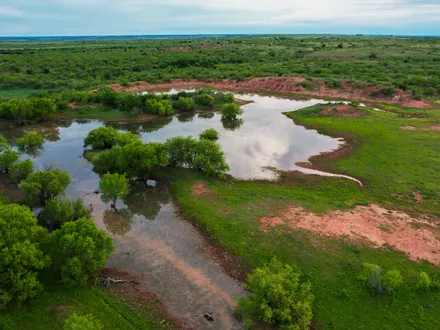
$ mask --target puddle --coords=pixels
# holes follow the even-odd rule
[[[92,207],[94,220],[100,228],[107,230],[114,238],[116,249],[109,259],[108,266],[132,272],[141,277],[147,286],[163,300],[173,314],[186,318],[196,329],[239,329],[240,325],[231,314],[235,304],[234,297],[244,295],[244,290],[217,265],[203,250],[203,240],[192,225],[179,217],[173,204],[167,186],[152,180],[134,185],[132,191],[125,204],[119,201],[117,213],[92,193],[98,186],[99,178],[93,171],[92,165],[82,157],[84,139],[90,130],[103,125],[100,121],[77,120],[42,124],[31,128],[43,133],[46,138],[43,148],[33,159],[37,169],[56,167],[68,171],[72,181],[65,194],[71,198],[82,197],[87,205]],[[305,161],[311,156],[338,148],[343,142],[297,125],[282,113],[324,102],[320,100],[299,101],[247,94],[239,95],[241,99],[255,101],[244,106],[243,122],[222,123],[219,113],[207,112],[184,114],[144,123],[111,124],[119,129],[133,131],[141,134],[143,141],[163,141],[172,136],[197,136],[208,127],[219,130],[221,144],[231,168],[229,173],[238,178],[255,178],[274,179],[276,174],[264,168],[268,166],[283,170],[301,169],[293,164]],[[11,141],[22,136],[30,127],[5,130],[2,134]],[[207,322],[202,315],[207,312],[213,312],[215,322]]]

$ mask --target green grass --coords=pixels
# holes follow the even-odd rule
[[[135,330],[142,329],[168,329],[172,328],[168,321],[162,322],[163,318],[147,306],[140,307],[146,315],[152,315],[154,318],[140,316],[139,312],[128,305],[121,302],[107,293],[102,289],[97,287],[81,288],[74,289],[59,285],[45,285],[45,289],[38,297],[27,302],[19,309],[11,309],[5,312],[0,313],[0,329],[4,330],[15,329],[56,330],[61,329],[64,321],[71,313],[75,312],[79,314],[93,314],[104,325],[104,329],[109,330],[131,329]]]
[[[83,107],[77,109],[73,109],[69,108],[58,113],[57,115],[66,118],[75,118],[96,119],[100,119],[106,121],[129,120],[137,120],[141,119],[144,115],[132,114],[120,111],[117,109],[108,108],[100,105],[96,105],[96,107],[83,106]],[[146,120],[150,120],[153,115],[145,116]]]
[[[24,88],[20,88],[18,89],[0,90],[0,99],[5,98],[9,99],[10,98],[24,98],[30,95],[35,92],[39,91],[38,89]]]
[[[436,123],[440,111],[432,110],[427,118],[406,118],[397,113],[382,113],[367,109],[368,116],[354,118],[326,117],[319,114],[320,105],[288,114],[299,121],[328,134],[350,136],[358,148],[348,157],[329,162],[327,168],[337,173],[345,173],[361,179],[367,186],[363,188],[347,180],[328,178],[304,178],[288,184],[241,181],[231,183],[207,179],[200,174],[183,169],[173,169],[161,174],[173,182],[172,191],[184,214],[198,225],[229,252],[240,257],[240,267],[247,271],[268,261],[274,256],[285,262],[298,265],[312,283],[315,296],[314,325],[315,329],[440,329],[440,291],[421,292],[415,289],[419,273],[423,271],[440,281],[440,269],[426,262],[419,263],[408,259],[404,254],[385,247],[378,249],[337,239],[325,238],[303,230],[293,230],[277,229],[269,233],[262,232],[258,219],[277,212],[288,205],[295,204],[317,213],[338,209],[346,210],[358,205],[377,203],[391,208],[418,213],[439,214],[440,175],[438,170],[440,159],[439,132],[423,131],[403,131],[398,127],[408,125],[420,127]],[[358,279],[363,263],[373,263],[387,269],[397,269],[401,271],[405,282],[396,294],[375,295]],[[202,196],[192,195],[192,186],[197,182],[204,182],[212,191]],[[416,190],[424,194],[424,201],[418,204],[409,194]]]

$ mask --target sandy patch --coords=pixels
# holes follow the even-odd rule
[[[405,252],[410,259],[416,260],[423,259],[435,264],[440,264],[440,239],[438,226],[421,219],[415,219],[406,214],[394,211],[389,211],[376,205],[367,206],[359,206],[350,212],[340,211],[332,211],[320,216],[306,211],[300,207],[290,206],[285,210],[281,211],[279,215],[260,219],[263,231],[269,231],[272,227],[283,226],[290,228],[299,228],[312,231],[322,236],[339,237],[353,241],[363,240],[378,247],[388,244],[397,250]]]
[[[437,125],[433,125],[422,129],[425,130],[440,131],[440,124],[435,124]]]
[[[422,203],[424,199],[422,194],[418,191],[413,191],[412,194],[415,200],[420,203],[421,201]]]
[[[353,106],[347,105],[339,105],[335,106],[331,106],[327,107],[320,112],[322,114],[327,116],[346,117],[358,117],[366,115],[367,112],[364,111],[357,108]]]
[[[207,193],[211,192],[211,191],[205,184],[201,183],[198,183],[194,185],[192,189],[192,194],[198,196],[204,195]]]
[[[401,126],[400,129],[409,131],[413,131],[417,130],[417,128],[413,126]]]

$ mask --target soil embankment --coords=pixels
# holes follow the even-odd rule
[[[119,84],[111,84],[110,87],[118,91],[139,92],[158,89],[212,86],[217,89],[241,92],[273,92],[302,94],[320,97],[326,97],[375,102],[379,102],[395,104],[406,107],[421,108],[426,108],[431,107],[429,103],[423,100],[414,100],[410,92],[399,90],[391,97],[387,97],[383,96],[375,97],[371,95],[372,92],[380,89],[380,86],[368,86],[360,89],[355,83],[343,83],[341,88],[330,88],[322,81],[317,81],[313,83],[313,89],[304,88],[302,83],[306,79],[299,77],[267,77],[265,78],[255,78],[243,81],[217,80],[208,82],[193,80],[173,80],[169,83],[157,84],[153,84],[143,81],[132,82],[129,87],[125,87]]]

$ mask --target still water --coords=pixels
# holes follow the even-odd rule
[[[99,227],[106,230],[114,239],[116,247],[109,260],[108,265],[134,273],[142,278],[143,284],[159,296],[174,314],[183,317],[196,329],[240,329],[240,324],[231,316],[235,304],[234,297],[245,295],[244,290],[217,265],[204,251],[202,238],[192,225],[178,216],[167,186],[159,182],[155,187],[140,182],[135,185],[126,203],[119,202],[117,213],[92,193],[98,186],[99,178],[93,171],[92,165],[83,158],[83,140],[90,130],[103,125],[101,121],[78,121],[49,123],[29,128],[15,128],[1,132],[10,140],[20,137],[27,131],[35,130],[44,135],[46,140],[42,150],[34,156],[36,168],[58,167],[69,172],[72,182],[65,194],[71,198],[82,197],[86,204],[93,206],[93,217]],[[253,101],[243,107],[242,122],[222,123],[219,113],[207,112],[178,115],[171,118],[136,124],[113,124],[116,128],[140,133],[144,141],[163,141],[172,136],[196,136],[207,128],[216,128],[220,134],[220,143],[225,153],[231,169],[230,174],[238,178],[274,179],[276,174],[265,168],[273,167],[283,170],[295,169],[295,162],[306,161],[310,156],[335,149],[343,142],[295,124],[281,112],[303,108],[324,101],[316,100],[299,101],[254,95],[240,95],[241,99]],[[202,315],[206,312],[214,312],[215,322],[207,322]]]

